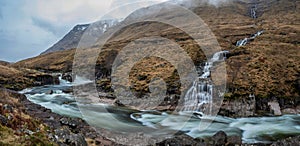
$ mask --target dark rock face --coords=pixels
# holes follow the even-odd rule
[[[28,77],[34,79],[35,81],[35,86],[48,85],[55,84],[59,84],[59,80],[57,76],[47,75],[40,75],[33,77]]]
[[[72,82],[73,77],[72,79],[72,73],[63,73],[62,75],[62,79],[65,80],[70,81],[68,82]]]
[[[245,117],[252,116],[255,114],[256,106],[256,101],[255,97],[251,96],[248,96],[248,97],[237,99],[230,99],[224,100],[219,113],[221,115],[231,117]]]

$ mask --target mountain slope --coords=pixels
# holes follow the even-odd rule
[[[91,24],[84,24],[80,25],[77,25],[68,33],[60,40],[51,47],[45,51],[41,53],[41,55],[53,52],[67,50],[77,47],[80,40],[82,36],[86,30],[90,25]],[[98,25],[94,31],[96,33],[103,33],[108,29],[113,26],[118,24],[121,20],[116,19],[113,19],[109,20],[103,20],[99,21]]]
[[[300,3],[296,0],[260,0],[252,1],[245,0],[241,1],[234,1],[217,7],[204,3],[188,8],[198,15],[205,21],[216,36],[222,48],[222,49],[231,51],[226,61],[228,78],[227,83],[227,92],[226,97],[230,99],[246,98],[250,94],[254,94],[258,100],[263,99],[267,102],[271,100],[279,100],[281,107],[294,107],[299,105],[300,97],[300,77],[299,30],[299,11]],[[127,26],[115,34],[105,45],[102,52],[99,56],[96,68],[96,76],[104,78],[109,78],[113,61],[120,50],[130,42],[136,39],[153,35],[167,38],[176,42],[190,55],[195,64],[201,66],[204,62],[206,58],[201,50],[189,36],[180,30],[163,24],[152,22],[142,22]],[[133,67],[130,77],[132,88],[139,94],[147,94],[149,91],[148,85],[152,78],[156,76],[161,76],[168,82],[168,94],[180,94],[179,86],[176,81],[179,78],[173,65],[165,60],[161,60],[154,57],[149,57]],[[26,65],[31,68],[38,68],[48,70],[57,66],[58,70],[70,71],[72,67],[64,65],[64,62],[72,62],[71,57],[65,57],[73,53],[65,51],[59,53],[57,52],[50,55],[43,55],[14,64],[21,66]],[[265,33],[246,45],[241,47],[234,46],[238,40],[248,37],[260,30],[265,30]],[[252,7],[257,7],[257,18],[253,19],[250,12]],[[124,20],[130,21],[131,16],[149,10],[149,8],[144,8],[134,13]],[[110,85],[99,81],[100,84],[105,84],[108,89]],[[57,58],[51,62],[51,56]],[[151,65],[157,66],[154,70]],[[263,103],[266,108],[268,103]],[[43,64],[41,62],[49,62]]]

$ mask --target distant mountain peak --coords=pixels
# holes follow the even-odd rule
[[[77,47],[80,40],[82,36],[87,29],[91,24],[79,24],[75,26],[74,26],[70,32],[69,32],[60,40],[51,47],[49,48],[45,51],[41,53],[41,55],[53,52],[67,50],[72,49]],[[107,29],[120,23],[123,19],[108,19],[106,20],[101,20],[97,22],[97,28],[93,27],[95,33],[100,32],[98,33],[103,33],[107,31]]]

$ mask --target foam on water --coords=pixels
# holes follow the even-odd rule
[[[83,77],[77,76],[76,75],[74,82],[72,84],[73,86],[82,85],[94,82],[90,80]]]
[[[184,105],[182,111],[202,112],[205,105],[209,105],[212,103],[213,95],[213,85],[211,82],[210,75],[211,69],[215,63],[219,61],[223,61],[226,57],[227,52],[229,51],[221,51],[214,54],[210,60],[209,58],[208,62],[206,62],[204,68],[203,66],[202,74],[200,74],[199,78],[195,81],[194,82],[192,86],[187,92],[184,98]]]

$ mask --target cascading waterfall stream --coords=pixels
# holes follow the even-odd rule
[[[211,69],[215,63],[219,61],[223,61],[226,57],[227,52],[229,51],[222,51],[215,53],[211,59],[207,62],[206,62],[204,67],[201,75],[200,73],[198,79],[194,82],[192,86],[187,92],[185,96],[184,101],[183,111],[190,112],[199,112],[201,113],[204,109],[206,104],[211,104],[213,99],[213,85],[210,76]]]
[[[251,36],[252,37],[242,39],[238,41],[237,40],[236,47],[238,47],[245,46],[245,45],[251,41],[252,41],[257,37],[261,35],[261,34],[265,32],[262,30],[260,31],[259,31]],[[257,11],[258,7],[256,3],[250,10],[250,17],[254,19],[257,19],[258,18],[257,13]]]
[[[254,19],[258,18],[257,17],[257,12],[256,14],[257,9],[257,5],[255,5],[255,6],[251,8],[251,17]]]

